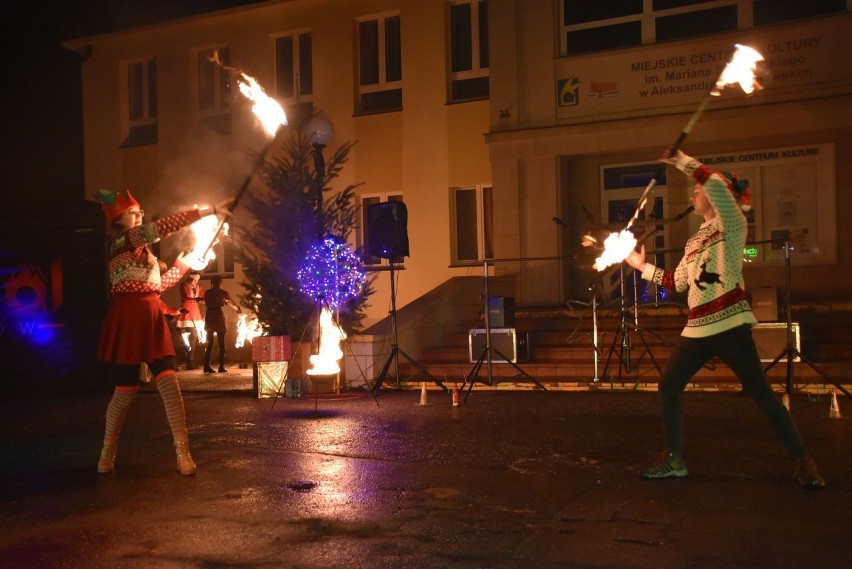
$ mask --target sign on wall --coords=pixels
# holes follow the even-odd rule
[[[847,58],[838,55],[852,53],[852,36],[849,32],[852,16],[843,15],[811,22],[759,30],[745,30],[708,39],[655,45],[610,53],[560,58],[555,62],[556,86],[556,116],[565,123],[598,121],[665,113],[691,111],[708,94],[733,53],[737,42],[758,50],[765,58],[760,75],[764,89],[749,98],[738,88],[728,88],[711,101],[714,108],[752,105],[852,92],[852,69]]]
[[[699,161],[716,169],[736,172],[742,178],[748,179],[752,196],[754,228],[753,240],[760,241],[774,239],[782,235],[789,235],[791,250],[799,263],[812,264],[835,263],[837,255],[837,231],[835,169],[835,145],[830,143],[695,156]],[[757,247],[753,262],[780,261],[784,259],[784,245]]]

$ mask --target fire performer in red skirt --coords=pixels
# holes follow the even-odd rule
[[[200,273],[196,271],[190,271],[184,281],[180,286],[180,295],[182,312],[177,322],[177,326],[187,338],[181,353],[185,354],[187,370],[195,369],[194,361],[195,351],[199,342],[205,340],[199,337],[199,331],[202,327],[203,317],[198,303],[203,301],[204,290],[200,284]]]
[[[178,471],[184,475],[196,474],[196,466],[189,452],[184,403],[176,375],[176,359],[172,338],[161,304],[160,295],[162,291],[176,284],[189,269],[187,258],[181,253],[169,270],[161,272],[158,260],[149,249],[149,245],[197,221],[204,215],[220,212],[229,216],[232,199],[206,212],[191,210],[163,217],[155,222],[142,224],[144,212],[130,193],[126,195],[100,190],[98,197],[110,226],[111,238],[108,264],[112,301],[102,328],[97,355],[100,360],[110,363],[115,385],[114,393],[107,409],[104,442],[97,468],[100,473],[113,472],[120,430],[138,390],[140,363],[145,362],[151,370],[157,388],[163,400],[176,451]]]
[[[683,257],[674,271],[661,269],[646,261],[644,244],[639,252],[634,251],[625,259],[629,265],[642,273],[642,278],[678,292],[687,291],[689,311],[687,323],[662,375],[659,390],[661,397],[665,448],[661,459],[640,475],[647,479],[685,477],[688,473],[684,458],[683,439],[684,423],[681,395],[689,381],[713,356],[718,356],[731,368],[742,384],[744,390],[757,404],[786,448],[789,456],[797,461],[795,476],[804,487],[821,488],[825,485],[814,461],[809,455],[789,412],[766,380],[750,329],[757,322],[746,299],[742,270],[744,246],[747,240],[747,221],[743,211],[751,208],[747,181],[739,179],[735,174],[713,170],[678,150],[673,156],[668,150],[661,161],[676,167],[695,180],[691,201],[695,213],[704,219],[698,231],[688,239]]]

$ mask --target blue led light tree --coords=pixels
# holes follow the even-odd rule
[[[301,291],[315,302],[322,301],[335,311],[349,301],[358,297],[363,289],[366,279],[360,260],[346,243],[331,237],[327,237],[321,241],[309,246],[307,255],[297,275]]]

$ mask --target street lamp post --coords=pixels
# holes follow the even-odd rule
[[[318,242],[322,242],[325,236],[323,217],[323,189],[325,174],[325,162],[323,154],[323,150],[332,139],[334,134],[334,128],[332,122],[323,115],[314,115],[308,122],[305,128],[308,143],[312,146],[315,169],[315,178],[314,182],[316,195],[316,217]],[[322,318],[317,318],[316,340],[321,344],[322,332]],[[340,389],[340,375],[338,370],[335,382],[338,394]],[[327,300],[320,297],[317,302],[323,301],[324,309],[329,307]],[[323,347],[319,344],[317,354],[319,357],[319,350]]]
[[[318,238],[321,239],[324,237],[323,216],[323,185],[325,174],[325,162],[323,154],[323,150],[333,138],[334,132],[334,127],[331,121],[323,115],[314,115],[306,125],[307,135],[307,139],[313,150],[316,178],[314,182],[317,202],[316,210]]]

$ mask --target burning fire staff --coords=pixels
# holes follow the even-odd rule
[[[766,380],[751,332],[756,320],[746,300],[742,270],[742,252],[747,239],[747,221],[741,209],[751,209],[747,182],[730,173],[715,171],[679,151],[671,155],[670,149],[661,160],[676,167],[695,180],[692,202],[694,213],[705,218],[699,230],[688,239],[683,257],[674,271],[661,269],[646,261],[644,244],[639,252],[632,250],[625,262],[640,272],[643,279],[680,292],[687,291],[689,311],[687,323],[663,373],[659,387],[661,398],[665,446],[661,459],[640,474],[643,478],[652,479],[688,476],[683,445],[683,415],[681,395],[689,381],[713,356],[719,356],[735,373],[747,394],[751,396],[766,416],[791,457],[797,461],[795,476],[802,486],[821,489],[825,484],[798,433],[792,417]]]
[[[183,311],[177,321],[177,325],[185,342],[181,352],[185,354],[187,370],[195,369],[194,362],[195,350],[199,342],[204,342],[205,336],[203,328],[203,319],[198,302],[203,302],[204,291],[200,284],[200,272],[191,270],[180,287],[181,308]]]
[[[160,293],[178,282],[189,269],[192,257],[181,254],[169,270],[161,272],[158,260],[149,249],[149,245],[199,220],[205,213],[194,210],[177,213],[147,224],[142,223],[144,212],[129,192],[125,195],[101,190],[98,197],[110,226],[112,238],[109,251],[109,273],[112,302],[103,325],[97,355],[99,359],[110,363],[115,385],[114,393],[107,408],[104,442],[97,468],[100,473],[113,472],[120,430],[138,390],[140,363],[145,362],[151,370],[157,388],[162,398],[174,440],[178,470],[183,476],[196,474],[196,466],[189,452],[184,405],[176,374],[175,352],[170,332],[161,306]],[[208,212],[212,214],[220,211],[228,215],[232,199]]]

